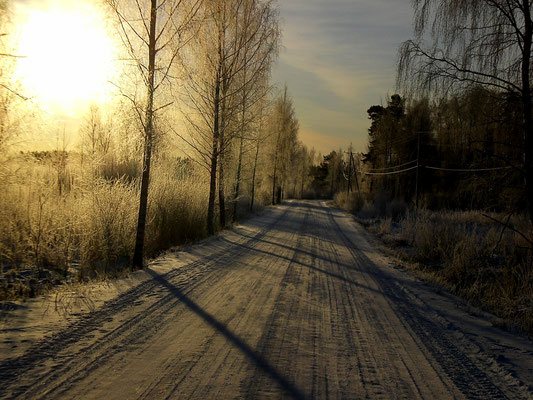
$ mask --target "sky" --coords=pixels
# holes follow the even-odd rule
[[[388,97],[395,92],[395,67],[399,45],[412,36],[412,15],[411,0],[279,0],[283,37],[279,60],[273,71],[273,78],[280,88],[287,84],[300,124],[300,138],[310,148],[314,148],[324,154],[340,147],[346,148],[352,143],[356,151],[366,151],[369,122],[366,110],[372,105],[386,103]],[[105,74],[96,74],[106,62],[104,40],[95,40],[99,33],[98,29],[70,29],[78,34],[64,37],[64,27],[60,17],[66,17],[77,26],[84,26],[91,13],[86,13],[79,6],[94,0],[14,0],[15,8],[23,14],[33,10],[27,17],[32,29],[27,30],[29,48],[23,51],[33,56],[25,59],[28,71],[24,71],[25,76],[32,77],[36,92],[51,93],[59,103],[73,107],[79,99],[71,99],[72,93],[78,93],[82,99],[111,79]],[[79,54],[64,53],[63,46],[67,38],[73,43],[82,43]],[[51,53],[68,69],[44,68]],[[77,72],[65,75],[65,71],[81,71],[87,79],[80,80]],[[63,83],[62,91],[57,88],[58,81]],[[57,22],[49,22],[51,18],[55,15]],[[52,49],[44,43],[57,45]],[[54,15],[54,4],[59,5]],[[88,51],[96,46],[98,50]]]
[[[409,0],[279,0],[283,31],[282,48],[276,68],[273,72],[273,78],[281,87],[286,83],[293,102],[300,125],[300,138],[309,148],[313,147],[324,154],[340,147],[346,148],[352,143],[356,151],[366,151],[369,122],[366,111],[372,104],[383,104],[395,91],[395,68],[398,49],[401,43],[412,37],[412,20],[413,12]]]

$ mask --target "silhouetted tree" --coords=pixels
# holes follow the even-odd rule
[[[531,79],[533,70],[531,61],[533,36],[532,0],[414,0],[415,14],[415,38],[404,43],[401,48],[398,69],[398,79],[400,84],[416,91],[429,90],[435,93],[449,93],[458,88],[477,86],[494,89],[521,98],[521,121],[523,141],[523,171],[530,218],[533,222],[533,131]],[[431,43],[427,45],[425,40],[431,38]]]

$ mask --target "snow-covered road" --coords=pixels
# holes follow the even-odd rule
[[[290,201],[200,244],[155,260],[135,283],[96,305],[92,312],[80,312],[61,324],[50,324],[50,317],[35,318],[45,299],[30,304],[23,312],[19,309],[4,311],[0,324],[0,398],[131,399],[337,398],[354,399],[433,399],[464,398],[475,399],[532,398],[533,346],[529,340],[501,331],[484,318],[466,313],[453,296],[435,293],[418,280],[397,269],[375,247],[371,238],[345,213],[318,201]],[[43,334],[29,334],[32,329]]]

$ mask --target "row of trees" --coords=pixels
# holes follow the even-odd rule
[[[369,149],[365,157],[367,172],[366,179],[372,191],[385,190],[392,196],[415,201],[420,194],[429,206],[466,207],[500,209],[515,211],[527,209],[533,221],[533,133],[531,80],[533,76],[532,57],[533,29],[532,0],[417,0],[413,2],[415,12],[414,20],[415,36],[401,46],[398,67],[398,85],[410,100],[407,102],[398,95],[392,96],[385,106],[372,106],[368,111],[371,122],[369,133]]]
[[[144,228],[146,224],[151,157],[157,133],[154,129],[154,122],[165,107],[180,111],[182,121],[167,119],[164,127],[183,141],[187,148],[184,152],[209,174],[209,194],[207,208],[207,230],[211,235],[216,229],[216,205],[218,201],[218,227],[226,227],[228,210],[232,209],[232,220],[236,220],[241,193],[244,163],[250,149],[256,150],[252,166],[250,209],[254,206],[258,163],[263,149],[275,136],[273,148],[272,203],[279,202],[289,163],[298,144],[297,134],[298,126],[287,90],[271,105],[270,70],[279,50],[280,34],[278,12],[273,0],[183,0],[176,2],[152,0],[147,4],[109,0],[109,4],[116,14],[120,32],[134,66],[140,73],[131,74],[142,80],[146,89],[146,96],[137,97],[138,84],[132,86],[134,92],[123,90],[124,95],[129,98],[138,114],[144,133],[144,152],[136,246],[133,260],[134,266],[141,267],[143,258]],[[234,176],[227,176],[228,171],[235,172]],[[225,202],[231,198],[230,208]]]
[[[78,150],[74,156],[68,154],[65,143],[50,154],[63,154],[65,160],[58,169],[59,197],[66,191],[62,181],[68,180],[68,160],[80,159],[81,167],[93,178],[135,186],[139,197],[134,250],[132,260],[134,267],[142,267],[147,228],[151,216],[153,168],[172,165],[181,174],[204,177],[209,190],[206,203],[205,229],[211,234],[238,218],[239,214],[253,209],[256,204],[278,203],[287,195],[301,195],[306,189],[309,162],[308,150],[298,139],[298,123],[292,101],[286,87],[280,92],[270,83],[270,74],[280,46],[279,13],[274,0],[104,0],[121,44],[122,75],[114,84],[122,99],[117,105],[104,108],[92,105],[79,130]],[[9,80],[10,74],[7,66],[15,65],[16,59],[2,42],[5,53],[1,56],[10,60],[2,66],[1,95],[31,109],[33,104],[17,91],[17,83]],[[21,105],[8,106],[0,109],[0,147],[6,141],[9,117],[21,115]],[[2,3],[2,17],[8,19],[9,7]],[[46,163],[51,157],[40,157],[37,162]],[[173,224],[186,223],[178,220]]]
[[[526,203],[519,190],[522,184],[519,168],[523,147],[520,137],[516,135],[516,116],[519,112],[519,107],[506,97],[481,87],[475,87],[459,95],[454,95],[436,102],[424,99],[407,103],[398,95],[393,95],[386,106],[371,106],[368,111],[372,123],[369,129],[369,150],[364,156],[364,179],[371,193],[385,193],[391,197],[415,203],[418,196],[425,206],[436,208],[478,208],[498,210],[523,209]]]

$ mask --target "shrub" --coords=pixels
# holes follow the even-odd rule
[[[396,199],[388,203],[386,207],[386,216],[396,222],[405,217],[408,211],[409,207],[405,202]]]
[[[487,217],[480,212],[470,211],[437,211],[419,210],[413,213],[403,202],[390,202],[383,208],[383,196],[371,202],[366,202],[357,214],[369,229],[383,237],[387,243],[402,244],[397,250],[399,256],[414,261],[417,268],[425,270],[426,275],[444,284],[454,293],[508,321],[511,325],[527,332],[533,333],[533,247],[531,243],[533,236],[532,225],[526,216],[514,216],[509,219],[509,227],[505,229],[496,220],[505,221],[507,216],[492,214]],[[344,198],[339,195],[336,199],[337,204],[343,204]]]
[[[411,257],[423,267],[429,263],[438,263],[440,267],[435,271],[436,277],[448,285],[455,293],[509,321],[520,328],[529,332],[533,332],[533,278],[531,248],[527,240],[518,233],[507,230],[502,231],[502,227],[479,213],[471,212],[455,212],[449,211],[433,212],[422,210],[416,215],[412,213],[400,221],[400,229],[406,241],[413,246]],[[527,237],[531,237],[531,226],[526,217],[518,216],[510,221],[511,225]]]
[[[147,256],[153,256],[162,251],[178,244],[197,240],[207,235],[206,227],[208,194],[208,182],[195,174],[191,175],[179,170],[173,171],[162,165],[156,165],[153,171],[149,200],[149,210],[147,228],[146,251]]]
[[[348,195],[346,192],[340,192],[334,195],[334,203],[339,207],[363,219],[384,218],[390,218],[393,222],[397,222],[406,215],[409,209],[408,205],[404,201],[396,200],[389,201],[389,196],[387,193],[383,192],[378,193],[374,198],[365,200],[366,196],[354,192]]]
[[[132,252],[135,234],[136,222],[136,212],[138,201],[137,191],[133,185],[128,183],[124,179],[113,182],[98,180],[91,189],[80,200],[80,213],[77,226],[77,230],[79,237],[79,260],[82,267],[82,275],[89,274],[105,274],[113,272],[117,272],[118,264],[128,265]]]
[[[339,207],[353,214],[358,213],[363,207],[365,202],[363,197],[357,193],[353,192],[349,194],[343,191],[344,192],[339,192],[335,194],[334,199],[334,204]]]
[[[129,182],[133,182],[141,176],[141,161],[133,158],[118,158],[111,154],[105,156],[98,165],[98,173],[100,177],[108,181],[125,180]]]
[[[113,163],[111,157],[92,163],[86,158],[70,156],[64,169],[69,171],[69,185],[59,178],[51,157],[21,157],[5,168],[6,171],[19,171],[10,173],[0,191],[0,298],[39,294],[40,290],[62,281],[117,274],[129,267],[135,240],[139,195],[139,182],[133,164]],[[150,188],[145,255],[151,257],[172,246],[202,238],[206,235],[207,180],[189,165],[183,165],[173,160],[155,159]]]

